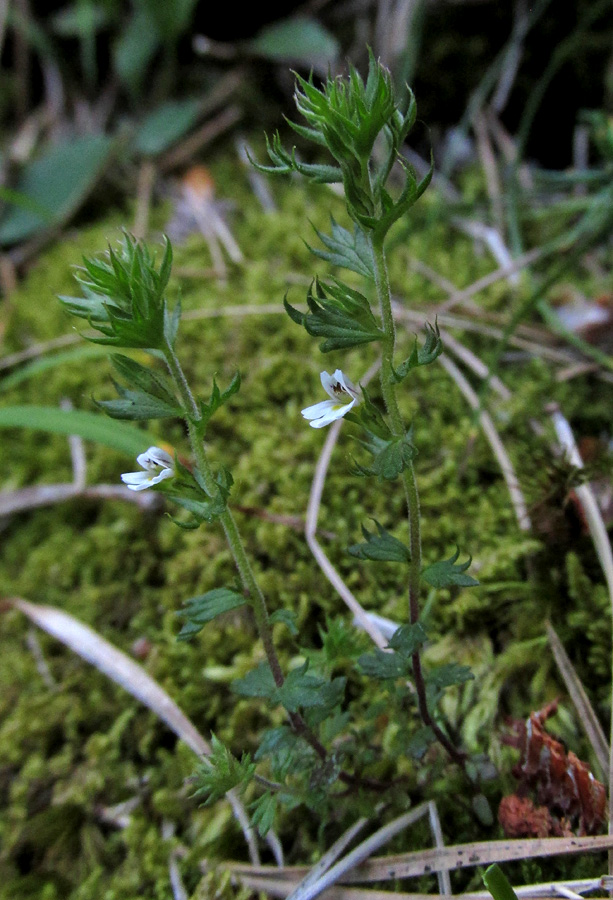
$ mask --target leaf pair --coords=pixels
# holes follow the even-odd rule
[[[346,349],[381,339],[384,335],[377,323],[366,296],[338,281],[323,284],[317,278],[311,286],[307,298],[309,313],[303,313],[291,306],[285,298],[284,305],[288,314],[293,321],[303,326],[310,335],[325,338],[319,348],[324,353],[339,349]]]
[[[233,478],[228,469],[223,466],[219,469],[213,490],[210,492],[197,468],[192,471],[188,469],[177,459],[177,472],[179,477],[174,479],[171,487],[165,491],[166,496],[191,514],[192,518],[186,522],[174,520],[177,525],[186,529],[194,529],[203,523],[211,524],[224,514],[227,508],[227,503],[233,482]]]
[[[398,383],[404,379],[411,370],[420,366],[427,365],[435,361],[438,356],[443,352],[443,347],[437,322],[432,326],[426,322],[426,337],[423,346],[418,348],[417,339],[410,357],[400,365],[397,370],[393,369],[392,379],[393,383]]]
[[[160,374],[130,358],[119,354],[114,354],[110,357],[114,368],[131,387],[124,387],[114,382],[115,387],[121,399],[108,401],[95,401],[97,406],[104,410],[112,418],[128,420],[144,420],[156,418],[169,418],[183,415],[183,410],[175,395],[171,381],[164,375]]]
[[[291,670],[280,687],[276,685],[269,665],[265,662],[248,673],[245,677],[234,682],[232,686],[232,691],[240,696],[265,698],[281,705],[290,713],[297,713],[299,709],[312,710],[316,709],[325,715],[342,701],[346,680],[342,676],[329,681],[321,675],[308,673],[309,663],[307,659],[302,667]]]

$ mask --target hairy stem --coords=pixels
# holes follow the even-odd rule
[[[397,437],[404,435],[404,428],[396,397],[396,386],[393,379],[393,364],[396,336],[392,307],[390,286],[383,240],[371,237],[370,242],[373,259],[376,289],[381,311],[384,333],[381,372],[380,376],[383,398],[390,420],[392,433]],[[409,622],[416,625],[419,618],[419,590],[422,561],[419,494],[413,465],[409,464],[402,473],[402,477],[408,512],[411,557],[409,568],[408,598],[409,602]],[[431,728],[437,739],[454,761],[463,764],[465,755],[457,749],[434,720],[428,708],[425,683],[421,663],[420,653],[416,651],[412,657],[412,666],[420,716],[424,724]]]
[[[268,612],[264,596],[255,578],[235,521],[230,510],[226,508],[220,517],[225,536],[235,561],[244,588],[249,598],[256,623],[276,685],[283,686],[284,679],[280,663],[273,642]],[[198,430],[198,423],[201,419],[201,414],[195,401],[180,363],[172,346],[168,343],[165,349],[165,357],[170,372],[179,391],[186,415],[191,446],[207,492],[212,497],[217,497],[219,490]]]
[[[245,591],[249,598],[256,624],[276,686],[281,687],[284,682],[284,675],[274,645],[266,602],[254,574],[234,518],[227,506],[220,518],[226,539],[235,561]],[[212,497],[217,496],[219,490],[198,429],[198,423],[202,418],[180,363],[172,345],[165,346],[165,357],[170,372],[179,392],[186,415],[190,444],[207,492]],[[327,751],[299,713],[287,713],[293,729],[311,746],[321,760],[327,759]],[[364,781],[341,770],[338,777],[346,783],[373,787],[368,781]]]

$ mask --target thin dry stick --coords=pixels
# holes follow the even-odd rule
[[[343,884],[368,883],[379,881],[394,881],[405,878],[432,875],[441,870],[455,871],[461,869],[526,859],[592,852],[601,852],[613,847],[613,837],[608,835],[601,836],[534,839],[520,839],[477,842],[448,846],[442,849],[432,848],[395,855],[368,859],[358,867],[341,875],[338,881]],[[286,867],[280,870],[270,866],[252,866],[241,863],[233,863],[228,865],[231,872],[237,875],[246,874],[264,877],[269,876],[282,879],[298,879],[307,874],[308,870],[305,866]]]
[[[428,803],[428,812],[431,832],[433,836],[435,846],[439,849],[445,848],[443,834],[437,807],[435,801],[431,800]],[[443,870],[437,873],[440,893],[444,896],[452,896],[450,876],[448,870]]]
[[[488,367],[480,358],[447,332],[441,331],[441,336],[445,350],[451,350],[453,354],[463,362],[482,379],[486,379],[490,376],[490,371]],[[509,400],[512,395],[508,388],[504,384],[497,376],[491,376],[490,381],[491,388],[496,391],[503,400]]]
[[[492,214],[498,231],[502,234],[504,233],[504,215],[501,183],[496,158],[490,140],[487,121],[483,111],[478,111],[473,120],[473,127],[477,141],[477,146],[482,166],[485,176],[487,190],[492,210]]]
[[[532,528],[526,502],[513,465],[499,436],[489,413],[480,409],[479,397],[457,366],[443,354],[438,360],[454,381],[473,410],[477,412],[479,421],[494,454],[498,462],[509,491],[519,527],[523,531],[528,531]]]
[[[601,771],[601,777],[605,778],[609,767],[610,750],[604,732],[586,693],[583,685],[566,652],[564,647],[551,623],[547,621],[545,625],[548,638],[556,664],[579,716],[580,721],[589,740]]]
[[[95,631],[64,611],[48,606],[33,604],[19,597],[7,598],[7,603],[19,610],[35,624],[57,639],[122,687],[150,709],[200,758],[205,762],[210,750],[208,743],[185,714],[154,679],[150,677],[140,665],[103,638]],[[234,789],[226,794],[231,803],[235,816],[241,827],[248,845],[251,859],[255,863],[259,863],[259,855],[254,833],[245,810]]]
[[[443,313],[479,293],[502,279],[508,278],[537,260],[544,254],[540,248],[535,248],[504,264],[499,268],[479,279],[466,288],[458,291],[436,309],[437,313]]]
[[[160,159],[159,164],[160,171],[165,173],[179,166],[189,164],[201,149],[207,144],[211,142],[238,122],[242,116],[242,111],[239,106],[233,105],[225,108],[214,118],[206,122],[195,132],[179,145],[169,151]]]
[[[425,802],[379,829],[331,868],[316,881],[309,884],[304,887],[299,887],[290,896],[289,900],[312,900],[357,866],[369,858],[372,853],[387,843],[396,835],[413,824],[428,813],[429,804]]]
[[[587,483],[575,488],[575,493],[584,511],[588,526],[606,581],[613,617],[613,553],[605,525],[592,489]],[[578,468],[583,468],[584,464],[576,444],[570,425],[556,405],[552,404],[549,409],[559,443],[571,463]],[[613,834],[613,690],[609,760],[609,835]],[[609,852],[609,874],[613,876],[613,853]]]

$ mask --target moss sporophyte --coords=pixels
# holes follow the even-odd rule
[[[334,164],[300,163],[296,150],[284,151],[278,134],[268,146],[273,166],[258,168],[277,174],[296,172],[314,183],[342,181],[351,231],[332,220],[331,235],[318,234],[326,250],[313,250],[315,255],[361,276],[367,284],[364,293],[336,278],[325,282],[315,280],[308,292],[306,313],[284,302],[289,318],[320,339],[322,352],[338,352],[369,343],[379,344],[381,356],[380,392],[383,404],[338,370],[320,373],[321,383],[329,398],[301,411],[316,430],[343,418],[359,429],[358,443],[365,456],[353,462],[355,476],[373,478],[376,491],[386,482],[400,481],[408,510],[409,544],[403,542],[377,523],[376,533],[363,529],[364,541],[347,548],[352,558],[402,566],[407,582],[404,625],[393,635],[386,650],[361,654],[349,672],[345,663],[348,650],[342,640],[328,641],[325,654],[308,647],[298,655],[301,663],[285,674],[273,640],[273,624],[280,623],[297,635],[295,609],[270,611],[229,504],[234,481],[226,464],[212,464],[207,447],[215,438],[213,418],[241,387],[238,374],[222,389],[213,378],[209,396],[201,397],[189,383],[176,347],[181,315],[180,303],[171,306],[166,295],[172,264],[172,248],[167,241],[159,268],[152,253],[128,235],[102,259],[87,259],[79,279],[85,298],[61,298],[71,313],[88,320],[101,336],[93,339],[119,347],[145,348],[166,365],[166,372],[116,353],[110,358],[124,384],[117,384],[119,399],[97,404],[114,418],[138,420],[180,418],[185,424],[193,460],[191,467],[156,446],[137,457],[143,471],[124,474],[121,479],[134,492],[153,487],[183,510],[177,524],[187,529],[211,524],[222,528],[239,575],[236,584],[215,588],[186,602],[180,639],[191,639],[218,615],[243,607],[249,608],[263,646],[265,661],[231,684],[235,695],[285,709],[287,721],[262,733],[253,761],[247,753],[239,763],[221,743],[197,775],[197,794],[211,802],[233,788],[261,792],[252,804],[253,822],[263,834],[271,827],[277,805],[303,803],[325,815],[343,792],[368,789],[384,792],[397,782],[389,760],[410,753],[418,761],[430,744],[439,742],[453,761],[464,765],[466,755],[451,740],[438,706],[446,688],[472,678],[468,668],[454,664],[423,670],[421,653],[428,636],[420,620],[420,592],[424,584],[437,589],[478,583],[464,572],[469,563],[455,565],[458,555],[422,569],[420,507],[413,461],[417,453],[412,432],[403,421],[397,398],[398,387],[414,368],[432,363],[443,350],[437,326],[429,327],[423,344],[400,363],[395,360],[396,340],[385,246],[390,227],[411,208],[430,183],[431,171],[420,182],[400,152],[417,114],[411,91],[404,106],[397,102],[390,73],[371,56],[366,82],[352,67],[347,78],[328,78],[321,89],[298,77],[295,100],[308,125],[291,125],[302,138],[330,151]],[[384,749],[368,715],[351,722],[355,699],[345,698],[347,680],[352,679],[352,698],[359,696],[364,679],[377,681],[378,695],[408,738]],[[402,185],[395,191],[388,182],[394,166],[401,172]],[[378,778],[380,771],[393,774],[386,782]],[[376,307],[367,297],[375,293]]]

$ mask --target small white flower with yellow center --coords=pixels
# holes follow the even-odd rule
[[[345,376],[341,370],[337,369],[332,376],[325,371],[320,374],[322,386],[331,399],[323,401],[302,410],[302,414],[312,427],[321,428],[346,415],[361,399],[361,391]]]
[[[160,448],[153,446],[137,457],[137,462],[145,471],[121,474],[121,479],[131,491],[139,491],[149,488],[175,475],[174,461],[170,454]]]

